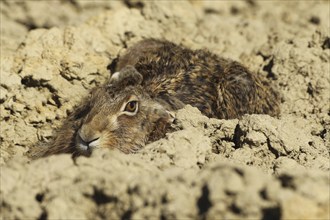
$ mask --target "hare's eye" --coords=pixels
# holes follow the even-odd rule
[[[131,101],[127,103],[125,107],[124,111],[132,113],[136,113],[138,109],[138,102],[136,101]]]

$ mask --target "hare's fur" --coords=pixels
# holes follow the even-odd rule
[[[266,80],[248,70],[237,62],[219,57],[205,50],[191,50],[167,41],[148,39],[139,42],[127,50],[126,54],[118,59],[117,72],[105,83],[101,86],[93,89],[90,96],[83,100],[81,105],[77,107],[64,124],[59,130],[51,146],[32,153],[33,157],[37,157],[60,153],[71,153],[75,155],[83,154],[88,155],[93,147],[117,148],[125,153],[136,152],[148,142],[163,137],[168,127],[173,120],[173,116],[170,112],[177,110],[188,104],[197,107],[205,116],[225,119],[238,118],[245,114],[268,114],[274,116],[279,115],[279,95],[269,84]],[[124,107],[132,99],[138,102],[138,111],[134,115],[123,112]]]

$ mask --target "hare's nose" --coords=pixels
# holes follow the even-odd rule
[[[100,137],[91,140],[89,141],[85,141],[85,140],[81,138],[80,134],[79,136],[81,139],[81,140],[84,144],[89,146],[92,147],[96,146],[98,142],[99,138]]]
[[[83,150],[88,150],[89,148],[93,148],[98,146],[99,144],[100,136],[92,135],[93,136],[87,135],[86,136],[83,132],[82,133],[80,129],[77,134],[77,140],[76,138],[77,144],[77,146]]]

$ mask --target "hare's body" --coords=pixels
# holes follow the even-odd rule
[[[181,47],[169,42],[153,40],[146,40],[137,44],[129,49],[125,56],[120,59],[118,65],[118,71],[128,65],[134,66],[143,77],[142,86],[150,95],[163,101],[171,108],[175,110],[181,108],[187,103],[198,108],[201,112],[209,117],[222,118],[228,119],[233,118],[237,118],[245,114],[269,114],[273,116],[279,114],[279,98],[276,92],[264,81],[259,77],[248,70],[240,64],[234,61],[221,58],[205,50],[199,50],[193,51],[189,49]]]
[[[139,42],[128,50],[124,56],[119,59],[117,66],[117,72],[102,86],[93,90],[90,97],[86,98],[68,119],[57,135],[52,146],[37,154],[41,156],[65,152],[81,154],[88,154],[92,148],[97,147],[117,148],[127,153],[140,149],[149,140],[154,140],[164,135],[173,118],[169,112],[182,108],[186,103],[196,107],[204,114],[210,117],[227,119],[240,117],[244,114],[268,114],[274,116],[279,115],[279,98],[276,92],[264,81],[258,76],[252,73],[237,62],[221,58],[205,50],[198,50],[194,51],[174,44],[170,42],[150,39]]]

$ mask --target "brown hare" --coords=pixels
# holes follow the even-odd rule
[[[85,98],[64,123],[57,133],[50,147],[39,147],[31,154],[33,158],[62,153],[71,153],[75,155],[89,155],[94,148],[116,148],[126,153],[135,152],[143,147],[146,143],[163,137],[174,118],[173,113],[187,104],[197,107],[205,116],[223,119],[238,118],[245,114],[268,114],[274,116],[278,116],[280,99],[278,93],[264,80],[259,76],[251,72],[237,62],[222,58],[205,50],[191,50],[167,41],[151,39],[147,39],[139,42],[127,50],[126,54],[119,58],[117,65],[117,72],[113,74],[110,79],[101,86],[93,89],[89,97]]]

